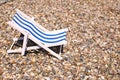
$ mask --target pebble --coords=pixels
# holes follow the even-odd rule
[[[2,75],[3,71],[3,70],[0,66],[0,75]]]

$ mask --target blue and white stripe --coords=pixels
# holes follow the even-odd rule
[[[13,21],[19,26],[25,30],[30,34],[37,39],[41,41],[41,42],[46,44],[46,43],[50,44],[51,43],[57,43],[63,41],[67,40],[66,39],[66,33],[68,32],[65,31],[57,33],[47,33],[43,31],[42,31],[34,24],[30,21],[26,19],[18,13],[17,12],[13,18]]]

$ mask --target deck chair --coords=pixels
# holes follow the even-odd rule
[[[63,45],[67,44],[66,36],[67,34],[68,29],[66,28],[67,29],[62,29],[53,31],[49,31],[40,25],[36,22],[35,23],[33,16],[32,18],[28,16],[24,13],[21,11],[17,9],[16,8],[16,12],[12,20],[12,21],[7,22],[8,24],[16,30],[17,30],[25,36],[20,38],[19,37],[19,41],[20,39],[22,40],[23,38],[23,43],[22,48],[18,49],[16,49],[12,50],[12,46],[14,45],[14,42],[18,40],[17,38],[14,38],[14,41],[11,46],[9,50],[7,50],[7,53],[16,53],[20,52],[23,55],[25,55],[25,51],[35,49],[35,50],[41,48],[45,49],[47,51],[52,55],[56,57],[61,60],[62,59],[61,55],[56,53],[48,47]],[[33,41],[33,42],[37,44],[37,46],[27,47],[27,45],[28,39]]]

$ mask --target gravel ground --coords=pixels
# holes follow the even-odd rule
[[[8,0],[10,1],[3,4],[0,4],[0,80],[120,80],[120,0]],[[49,30],[55,30],[65,28],[69,28],[69,30],[67,36],[68,42],[67,46],[64,46],[64,54],[63,52],[62,56],[64,59],[60,61],[54,57],[49,55],[43,51],[33,51],[28,52],[26,56],[22,56],[19,54],[7,54],[6,52],[9,48],[12,42],[12,38],[20,35],[19,31],[14,31],[10,26],[6,24],[6,22],[11,20],[17,8],[19,9],[30,16],[34,16],[36,21]]]

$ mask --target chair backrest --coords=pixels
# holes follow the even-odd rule
[[[46,44],[53,44],[67,40],[66,39],[66,33],[68,32],[65,31],[59,32],[55,33],[57,32],[53,33],[54,32],[50,33],[52,32],[45,32],[40,29],[40,27],[39,29],[37,25],[32,22],[29,18],[22,16],[22,14],[18,12],[17,11],[13,18],[13,22],[16,24],[31,36],[35,38],[41,42],[41,43]]]
[[[16,8],[16,12],[20,14],[25,18],[30,20],[31,22],[32,20],[32,23],[36,24],[40,29],[44,31],[49,31],[46,29],[36,22],[35,22],[33,18],[35,17],[32,17],[32,18],[27,15],[21,11],[17,9]]]

